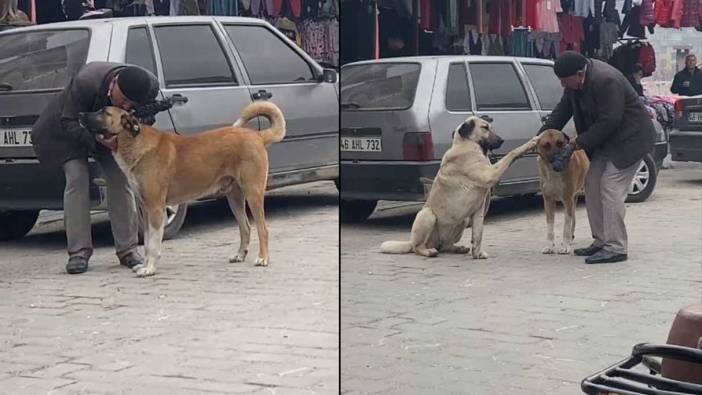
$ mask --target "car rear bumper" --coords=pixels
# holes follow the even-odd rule
[[[341,161],[341,198],[347,200],[387,200],[420,201],[425,200],[424,187],[420,180],[421,177],[434,178],[440,166],[440,160],[423,162],[399,161],[367,161],[361,162]]]
[[[677,161],[702,162],[702,132],[690,132],[674,130],[669,135],[672,160]]]
[[[63,194],[65,186],[65,177],[61,168],[48,168],[40,165],[37,159],[0,159],[0,209],[19,210],[33,210],[48,209],[61,210],[63,206]],[[90,196],[94,206],[101,202],[100,188],[91,182],[90,189]],[[89,161],[91,180],[98,175],[98,167],[95,162]]]

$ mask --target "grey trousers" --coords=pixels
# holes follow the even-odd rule
[[[640,161],[624,169],[619,169],[603,155],[595,153],[591,161],[585,182],[586,207],[594,245],[602,248],[609,252],[627,254],[627,233],[624,220],[625,216],[625,201],[632,181],[640,165]]]
[[[89,189],[90,180],[88,163],[87,158],[69,160],[63,164],[66,180],[66,185],[64,193],[64,218],[69,256],[82,255],[88,258],[92,255],[93,248],[92,244]],[[138,243],[138,222],[135,198],[128,185],[127,179],[111,155],[96,155],[95,159],[102,169],[107,185],[107,202],[112,231],[117,255],[120,259],[137,249]]]

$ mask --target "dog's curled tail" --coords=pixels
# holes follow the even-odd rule
[[[266,146],[272,143],[279,142],[285,137],[286,131],[286,123],[282,111],[273,103],[265,101],[255,101],[245,107],[242,111],[241,116],[233,125],[235,127],[242,127],[251,120],[259,116],[264,116],[269,119],[271,126],[260,132]]]
[[[413,250],[411,241],[386,241],[381,244],[380,249],[381,253],[392,254],[404,254],[412,252]]]

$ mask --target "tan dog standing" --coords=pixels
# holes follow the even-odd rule
[[[162,132],[152,127],[141,124],[130,114],[116,107],[107,107],[98,112],[81,114],[80,122],[102,138],[97,139],[110,148],[117,162],[127,177],[134,192],[140,200],[145,214],[145,242],[146,262],[144,266],[132,268],[140,276],[150,276],[156,273],[156,264],[160,257],[164,225],[165,205],[184,203],[215,194],[225,194],[239,226],[240,234],[240,247],[237,254],[230,258],[230,262],[242,262],[247,255],[250,236],[250,227],[245,208],[248,203],[255,221],[259,239],[259,254],[256,260],[257,265],[267,266],[269,262],[268,247],[268,232],[265,219],[264,201],[269,165],[266,146],[284,139],[286,127],[283,115],[278,107],[268,102],[254,102],[246,107],[234,125],[189,136],[183,136]],[[259,132],[242,127],[249,121],[258,116],[266,116],[271,122],[271,127]]]
[[[538,160],[541,187],[547,223],[547,238],[548,244],[541,252],[545,254],[570,254],[572,250],[572,244],[574,236],[575,222],[575,211],[577,195],[583,189],[586,175],[589,167],[589,160],[584,150],[577,150],[573,152],[567,165],[563,171],[557,172],[552,165],[553,156],[562,150],[569,142],[568,136],[559,130],[549,129],[541,133],[537,144]],[[557,249],[554,239],[554,225],[556,206],[558,200],[564,205],[565,217],[563,231],[563,244]]]
[[[416,216],[412,228],[410,241],[385,241],[380,248],[382,253],[398,254],[414,252],[425,257],[435,257],[440,252],[465,254],[471,250],[464,246],[455,245],[461,238],[467,226],[472,226],[472,253],[473,259],[483,259],[489,256],[482,249],[482,239],[485,205],[490,196],[490,190],[515,160],[536,146],[537,137],[514,149],[493,165],[486,154],[488,150],[499,148],[504,141],[492,131],[489,122],[477,117],[469,117],[455,129],[451,148],[444,155],[437,175],[434,180],[425,205]]]

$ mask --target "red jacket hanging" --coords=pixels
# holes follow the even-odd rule
[[[643,77],[648,77],[652,75],[656,68],[655,52],[653,48],[650,44],[644,44],[639,51],[639,62],[642,66],[643,72]]]

